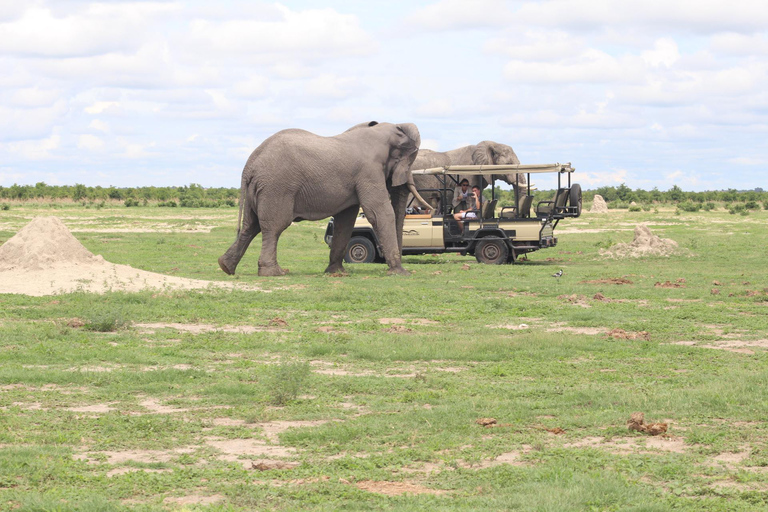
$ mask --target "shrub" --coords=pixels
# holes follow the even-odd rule
[[[716,205],[712,202],[708,202],[703,205],[703,209],[706,211],[711,211],[715,209],[716,207]]]
[[[311,372],[310,366],[308,362],[285,362],[276,366],[267,380],[269,403],[275,406],[282,406],[293,400],[298,396]]]
[[[730,214],[734,214],[739,213],[743,215],[747,215],[748,214],[748,210],[746,209],[744,204],[732,204],[728,209],[728,210]]]
[[[175,201],[171,200],[163,202],[161,202],[157,205],[160,207],[177,207],[177,203]]]
[[[128,326],[129,322],[124,319],[120,311],[105,311],[103,310],[92,313],[90,317],[86,319],[83,328],[86,330],[98,332],[113,332]]]
[[[2,203],[0,206],[0,210],[6,211],[10,209],[10,205],[9,205],[6,203]]]
[[[139,206],[139,202],[137,199],[129,198],[124,201],[124,205],[127,207]]]
[[[630,205],[628,211],[631,212],[638,212],[642,211],[642,210],[641,206],[637,205]]]
[[[678,207],[681,211],[690,212],[696,212],[703,208],[701,204],[688,201],[679,204]]]
[[[748,201],[747,203],[746,201],[745,208],[748,210],[757,210],[760,208],[759,204],[755,201]]]

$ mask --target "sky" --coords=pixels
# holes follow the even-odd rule
[[[364,121],[417,124],[424,148],[445,151],[487,140],[512,145],[523,164],[570,162],[577,169],[573,179],[588,190],[607,185],[666,190],[676,185],[687,191],[768,188],[768,11],[763,0],[406,0],[248,1],[242,0],[160,1],[0,0],[0,186],[44,182],[50,185],[177,186],[195,183],[208,187],[238,187],[247,156],[268,136],[285,128],[300,128],[328,137]]]

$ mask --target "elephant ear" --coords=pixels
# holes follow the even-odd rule
[[[390,140],[390,148],[389,159],[387,165],[387,170],[391,180],[391,186],[396,187],[401,186],[413,181],[410,174],[410,170],[413,163],[416,158],[420,144],[420,135],[417,127],[413,124],[408,123],[394,126],[393,134]]]

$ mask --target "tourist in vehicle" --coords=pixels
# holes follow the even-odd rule
[[[482,195],[480,188],[476,184],[472,188],[472,192],[467,197],[467,209],[454,213],[454,218],[457,222],[460,230],[463,230],[463,224],[462,220],[467,219],[477,219],[482,208],[482,204],[487,201]]]
[[[459,186],[455,189],[452,204],[454,213],[464,209],[464,210],[468,209],[468,204],[467,200],[471,191],[469,186],[469,182],[466,178],[461,180]]]

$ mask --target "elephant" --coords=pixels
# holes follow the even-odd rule
[[[427,207],[416,191],[410,169],[420,146],[420,135],[416,125],[372,122],[359,124],[336,136],[324,137],[299,129],[283,130],[266,139],[248,158],[242,173],[237,237],[235,241],[217,261],[225,273],[232,275],[252,240],[262,232],[262,248],[258,263],[258,275],[263,276],[279,276],[288,272],[278,265],[276,252],[279,236],[293,221],[318,220],[333,216],[335,229],[330,251],[330,262],[325,272],[344,272],[342,262],[360,206],[372,225],[380,243],[391,274],[409,274],[401,265],[402,233],[407,199],[412,192]]]
[[[511,146],[490,141],[483,141],[477,144],[463,147],[445,152],[440,152],[424,149],[419,151],[411,169],[422,169],[452,165],[515,165],[521,163]],[[432,176],[416,175],[414,179],[417,189],[439,189],[443,186],[436,177]],[[518,186],[526,184],[525,174],[519,173],[505,174],[498,177],[509,184]],[[431,190],[422,192],[424,197],[437,211],[442,211],[440,203],[441,199],[439,192]],[[485,188],[489,183],[481,176],[466,176],[458,175],[458,181],[466,177],[470,182],[470,186],[475,185]],[[452,200],[452,193],[448,200]]]

